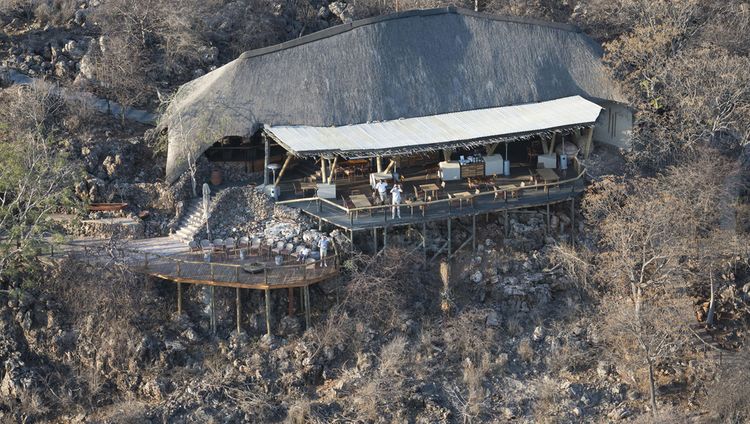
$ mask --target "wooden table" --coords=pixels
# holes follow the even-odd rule
[[[520,189],[520,187],[513,185],[503,185],[501,186],[495,187],[495,199],[497,199],[499,195],[500,192],[502,192],[503,200],[507,203],[509,191],[512,195],[518,191],[516,190]]]
[[[472,194],[469,192],[457,192],[459,193],[454,193],[453,196],[459,200],[459,205],[460,209],[462,209],[463,201],[466,200],[472,201]]]
[[[425,201],[427,201],[427,198],[429,194],[433,195],[433,197],[437,197],[435,195],[439,190],[440,189],[438,185],[433,183],[429,184],[425,184],[419,185],[420,190],[424,192],[425,197]]]
[[[545,183],[550,182],[555,182],[560,180],[559,176],[554,169],[548,168],[537,168],[536,172],[538,179]],[[545,186],[545,192],[549,192],[549,186]]]
[[[352,196],[351,194],[350,199],[355,208],[368,208],[372,206],[371,202],[365,195],[361,194],[357,194]],[[358,217],[359,211],[356,211],[355,216]]]
[[[300,189],[302,192],[303,196],[308,190],[312,190],[314,195],[317,190],[317,183],[307,181],[309,182],[301,182],[300,185]]]

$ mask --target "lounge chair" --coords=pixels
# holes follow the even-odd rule
[[[249,248],[250,242],[249,238],[247,236],[243,236],[239,238],[238,243],[238,248],[241,249],[245,249]]]
[[[285,248],[285,243],[284,241],[280,241],[275,244],[275,247],[271,248],[271,253],[275,254],[276,255],[281,255]]]
[[[190,252],[199,252],[201,251],[201,247],[199,243],[193,240],[191,240],[188,244]]]
[[[200,246],[201,250],[205,252],[207,251],[211,251],[213,250],[213,246],[209,240],[207,239],[203,239],[202,241],[201,239]]]
[[[227,238],[225,241],[225,252],[228,254],[233,253],[237,248],[236,242],[234,238]]]
[[[261,255],[261,239],[260,239],[256,237],[252,239],[252,240],[249,244],[249,252],[251,255],[254,253],[259,256]]]

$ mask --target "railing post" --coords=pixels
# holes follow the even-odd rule
[[[240,281],[239,275],[239,271],[240,267],[238,266],[236,266],[235,269],[235,274],[236,282],[239,283]]]
[[[267,267],[264,267],[264,283],[267,287],[268,285],[268,271]]]
[[[144,268],[148,269],[149,265],[149,263],[148,252],[145,252],[144,255]]]
[[[210,263],[210,276],[212,281],[214,281],[215,272],[214,269],[214,264],[212,263]]]

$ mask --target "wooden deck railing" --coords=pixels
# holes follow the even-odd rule
[[[562,190],[562,186],[566,185],[570,185],[570,191],[574,193],[576,185],[575,183],[583,179],[586,170],[575,157],[571,163],[576,173],[574,177],[562,180],[515,187],[502,190],[493,190],[476,193],[472,193],[468,196],[439,199],[427,201],[416,201],[408,203],[403,203],[399,205],[401,207],[422,209],[424,211],[436,205],[447,205],[449,215],[451,212],[452,204],[456,202],[467,202],[472,204],[478,199],[493,197],[493,201],[497,200],[497,195],[505,192],[509,193],[520,190],[525,191],[534,191],[544,190],[548,198],[550,197],[550,189],[556,187]],[[317,203],[318,212],[322,212],[323,204],[347,214],[352,225],[359,213],[366,213],[373,214],[382,211],[385,221],[388,221],[388,211],[394,206],[391,204],[377,205],[366,207],[362,207],[348,208],[328,199],[316,197],[297,199],[277,202],[277,204],[292,204],[307,201]]]
[[[331,277],[339,273],[339,255],[326,256],[327,267],[322,267],[323,259],[312,262],[278,265],[262,263],[257,273],[246,272],[243,267],[253,259],[244,264],[199,261],[138,250],[117,247],[111,248],[106,256],[101,254],[102,246],[81,244],[57,243],[58,249],[51,242],[40,243],[40,255],[58,256],[62,254],[72,255],[81,254],[76,258],[91,264],[106,264],[105,260],[117,259],[119,263],[148,274],[179,282],[233,286],[252,286],[256,288],[276,288],[305,286]]]

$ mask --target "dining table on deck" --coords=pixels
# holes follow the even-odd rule
[[[372,206],[372,204],[366,195],[362,194],[354,194],[349,197],[351,202],[356,209],[363,208],[368,208]],[[358,216],[359,211],[355,211],[355,217],[359,217]],[[372,211],[368,209],[368,211]]]
[[[459,200],[459,209],[462,209],[463,203],[466,200],[470,202],[472,201],[472,194],[469,192],[458,192],[453,194],[453,196]]]
[[[427,201],[428,196],[432,196],[433,199],[437,198],[436,197],[436,193],[441,189],[438,185],[434,183],[429,183],[431,184],[423,184],[419,185],[419,189],[424,193],[424,200]]]
[[[556,182],[560,180],[559,176],[554,169],[548,168],[540,168],[536,170],[537,179],[544,183]],[[549,192],[549,186],[545,186],[545,192]]]

